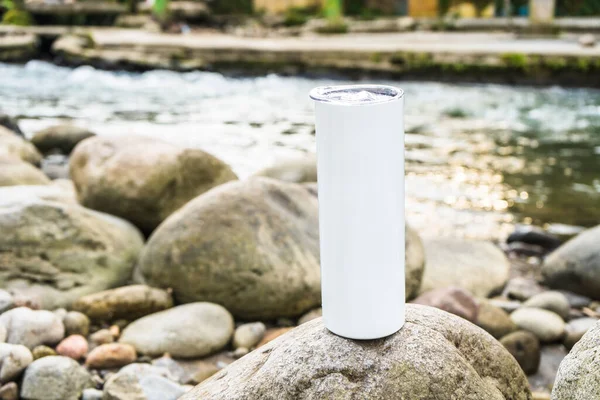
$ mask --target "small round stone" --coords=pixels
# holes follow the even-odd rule
[[[233,338],[233,344],[234,350],[241,347],[243,348],[250,349],[256,346],[264,336],[266,329],[265,325],[261,322],[256,322],[254,323],[249,323],[241,325],[236,329]]]
[[[598,322],[598,320],[594,318],[580,318],[569,321],[566,325],[565,329],[566,333],[563,342],[566,348],[570,350],[583,336],[584,334]]]
[[[233,353],[233,357],[237,359],[242,357],[249,353],[249,351],[247,348],[243,347],[238,347]]]
[[[57,347],[56,352],[60,355],[69,357],[75,360],[81,359],[87,354],[88,350],[88,345],[87,341],[83,336],[79,335],[72,335],[62,340]]]
[[[36,360],[44,357],[51,356],[56,356],[57,354],[55,350],[48,346],[42,345],[35,347],[32,352],[35,361]]]
[[[511,318],[513,321],[520,329],[528,331],[536,335],[541,342],[547,343],[561,340],[565,331],[565,324],[561,317],[555,313],[547,310],[535,308],[520,308],[511,314]]]
[[[136,361],[137,354],[135,348],[129,344],[117,343],[110,343],[106,344],[103,344],[93,349],[88,355],[86,359],[86,364],[89,368],[104,369],[121,367]]]
[[[100,345],[114,342],[114,338],[112,333],[107,329],[102,329],[90,335],[90,340],[93,346],[98,346]]]
[[[90,322],[89,318],[84,314],[80,312],[76,311],[69,311],[63,319],[63,323],[65,327],[66,335],[78,335],[87,336],[89,332]]]
[[[566,319],[569,315],[570,307],[569,302],[565,295],[557,291],[548,291],[533,296],[526,301],[523,305],[525,307],[539,308],[551,311],[559,315],[561,318]]]
[[[529,375],[536,373],[539,367],[541,356],[539,341],[536,336],[529,332],[523,331],[517,331],[512,333],[511,333],[501,339],[500,342],[513,356],[517,361],[525,373]]]

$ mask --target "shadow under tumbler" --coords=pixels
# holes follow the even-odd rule
[[[317,149],[323,319],[326,327],[335,334],[352,339],[375,339],[393,334],[403,326],[405,319],[405,245],[403,92],[396,87],[376,85],[316,87],[310,94],[315,103]]]

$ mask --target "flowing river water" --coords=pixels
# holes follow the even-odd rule
[[[423,236],[454,236],[499,239],[507,235],[517,222],[545,225],[558,232],[568,232],[571,226],[592,226],[600,223],[600,91],[581,89],[515,87],[494,85],[462,85],[404,81],[398,82],[375,82],[399,86],[405,90],[407,219]],[[33,60],[25,65],[0,64],[0,111],[19,117],[22,129],[29,135],[39,129],[68,120],[104,135],[140,134],[152,136],[186,146],[202,148],[228,162],[242,179],[277,161],[304,156],[315,151],[314,120],[308,93],[314,86],[345,83],[339,80],[276,76],[235,78],[207,72],[182,73],[163,71],[141,73],[109,72],[86,67],[71,69]]]

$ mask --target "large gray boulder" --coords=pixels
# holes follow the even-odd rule
[[[428,239],[424,240],[426,264],[420,291],[423,293],[435,289],[452,286],[460,287],[467,290],[477,297],[486,297],[495,292],[499,291],[506,283],[509,277],[510,264],[503,251],[490,242],[447,238],[441,239]]]
[[[54,151],[68,155],[78,143],[90,137],[95,136],[95,133],[83,128],[70,124],[61,124],[59,125],[51,126],[35,133],[32,138],[31,141],[41,153],[48,153]]]
[[[134,346],[138,353],[151,356],[160,356],[167,353],[176,358],[196,358],[208,355],[224,348],[231,339],[234,329],[234,321],[230,313],[220,305],[209,303],[191,303],[149,315],[135,321],[126,327],[121,335],[120,342],[129,344]]]
[[[37,299],[43,308],[51,309],[68,306],[81,296],[123,284],[130,278],[134,264],[143,245],[143,239],[139,231],[126,221],[73,204],[42,200],[34,197],[26,199],[15,196],[11,198],[0,198],[0,250],[0,287]]]
[[[317,199],[302,185],[282,182],[266,178],[255,178],[245,181],[231,182],[196,198],[168,218],[151,236],[142,254],[137,275],[149,285],[173,289],[176,301],[181,303],[208,301],[220,304],[236,316],[248,320],[298,316],[320,304],[320,283]]]
[[[599,360],[600,348],[600,321],[594,327],[589,330],[574,346],[570,353],[564,358],[559,367],[552,393],[552,400],[571,400],[594,399],[600,398],[600,364]]]
[[[70,358],[61,356],[47,356],[39,359],[33,362],[25,371],[20,395],[22,400],[78,400],[85,388],[91,387],[93,383],[90,375],[85,368],[81,366],[74,360]]]
[[[33,145],[20,136],[0,125],[0,158],[9,157],[15,157],[39,167],[42,157],[41,155]]]
[[[553,252],[546,258],[542,267],[542,273],[545,284],[553,288],[567,290],[596,299],[600,299],[600,245],[600,226],[598,226],[583,232],[563,245]]]
[[[408,399],[415,400],[438,399],[483,400],[525,400],[531,397],[526,378],[516,361],[495,339],[479,328],[461,318],[431,307],[408,304],[405,326],[395,334],[383,339],[368,341],[347,340],[331,333],[323,326],[321,319],[311,321],[272,341],[230,365],[183,396],[180,400],[219,399],[235,400],[248,399],[274,400],[301,399]]]
[[[147,233],[155,229],[163,220],[190,200],[214,187],[237,178],[226,164],[213,156],[198,149],[187,149],[154,139],[136,136],[116,137],[101,137],[97,136],[83,141],[73,150],[70,161],[70,172],[78,193],[81,203],[87,207],[125,218]]]

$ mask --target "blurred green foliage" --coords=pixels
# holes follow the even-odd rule
[[[286,10],[285,14],[285,18],[283,24],[287,27],[304,25],[309,19],[318,16],[319,12],[318,7],[293,7]]]
[[[28,26],[33,24],[33,19],[30,14],[26,11],[14,8],[9,10],[2,16],[2,24],[14,25],[23,26]]]
[[[211,10],[216,14],[253,14],[253,0],[216,0],[212,2],[211,1],[210,6]]]
[[[556,16],[600,16],[600,0],[557,0],[556,9]]]

